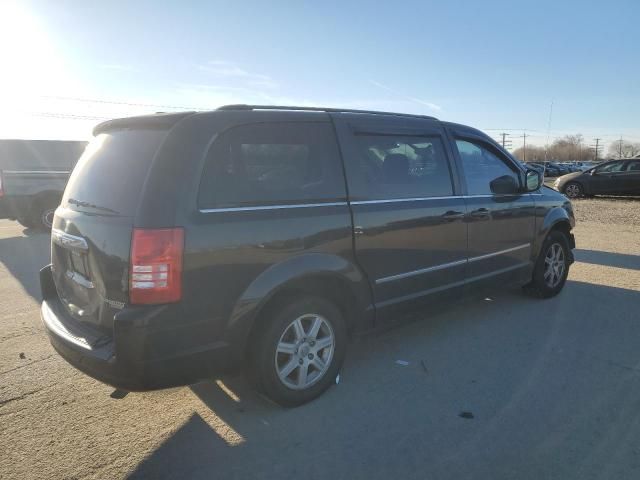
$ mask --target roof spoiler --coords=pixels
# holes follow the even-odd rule
[[[135,127],[140,128],[170,128],[181,120],[195,113],[196,112],[181,112],[179,113],[159,113],[151,115],[137,116],[114,119],[103,122],[97,125],[93,130],[93,135],[95,136],[106,131],[120,129],[131,128]]]

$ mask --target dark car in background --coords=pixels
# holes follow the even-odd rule
[[[535,169],[542,170],[545,177],[556,177],[564,174],[569,172],[567,170],[562,168],[558,165],[554,163],[550,162],[529,162],[525,164]]]
[[[559,176],[567,174],[572,171],[567,167],[558,163],[552,162],[544,162],[543,164],[545,167],[545,171],[548,172],[548,176]]]
[[[28,228],[50,229],[54,211],[59,204],[69,176],[88,142],[74,141],[30,140],[0,140],[0,218],[8,218],[19,222]]]
[[[554,188],[563,193],[570,198],[575,198],[583,196],[604,195],[640,195],[640,159],[623,159],[606,162],[582,172],[571,173],[560,177],[555,181]]]
[[[226,369],[243,366],[254,386],[282,405],[297,405],[317,397],[335,381],[345,355],[349,335],[394,323],[404,314],[501,285],[523,285],[531,295],[546,298],[561,292],[572,260],[574,214],[567,198],[543,185],[540,173],[523,167],[492,139],[476,129],[423,116],[333,109],[234,105],[209,112],[155,115],[114,120],[96,126],[94,138],[75,168],[56,212],[52,232],[51,265],[41,270],[42,318],[54,348],[74,366],[97,379],[126,390],[144,390],[192,383]]]
[[[567,173],[577,172],[582,170],[576,163],[572,162],[566,162],[559,164],[565,171]]]

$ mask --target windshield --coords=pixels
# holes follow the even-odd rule
[[[132,215],[137,207],[139,195],[151,162],[160,144],[166,135],[166,130],[121,130],[100,134],[89,144],[72,173],[65,192],[62,204],[72,209],[87,210],[111,214]]]

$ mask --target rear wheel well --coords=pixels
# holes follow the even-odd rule
[[[313,296],[322,298],[335,304],[340,311],[346,323],[347,330],[351,333],[352,328],[355,323],[356,307],[356,299],[347,280],[335,275],[317,275],[305,277],[289,282],[272,295],[257,313],[250,330],[246,344],[245,350],[251,345],[260,329],[265,323],[269,316],[287,303],[303,295]]]

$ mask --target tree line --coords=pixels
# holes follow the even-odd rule
[[[567,135],[557,139],[549,145],[543,146],[527,145],[526,150],[526,161],[555,161],[559,162],[582,161],[591,161],[595,160],[595,151],[584,143],[584,137],[580,134],[575,135]],[[629,158],[640,154],[640,143],[619,140],[610,144],[607,155],[603,155],[603,150],[598,152],[598,160],[605,158]],[[525,151],[524,147],[520,147],[512,152],[514,156],[520,160],[525,160]]]

